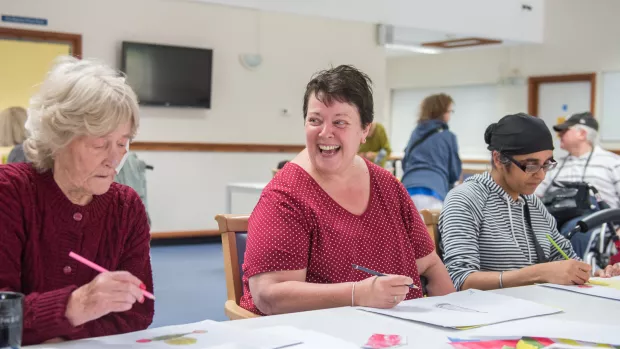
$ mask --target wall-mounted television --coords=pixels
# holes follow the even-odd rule
[[[204,108],[211,108],[212,69],[213,51],[208,49],[129,42],[124,41],[122,45],[121,69],[127,76],[127,82],[135,90],[141,105],[189,107]]]

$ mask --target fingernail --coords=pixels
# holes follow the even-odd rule
[[[139,287],[141,288],[139,289],[146,290],[146,287],[144,283],[141,283]]]

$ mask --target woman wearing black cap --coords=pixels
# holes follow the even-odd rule
[[[557,230],[555,221],[538,198],[533,193],[545,177],[545,173],[557,165],[553,158],[553,144],[552,135],[542,119],[523,114],[504,116],[498,123],[491,124],[487,129],[484,136],[492,155],[492,171],[473,176],[448,194],[439,221],[442,248],[444,252],[444,262],[457,290],[472,288],[484,290],[527,285],[543,282],[562,284],[582,284],[588,281],[591,269],[590,265],[579,261],[570,244]],[[547,235],[572,259],[566,260],[558,250],[553,247]]]

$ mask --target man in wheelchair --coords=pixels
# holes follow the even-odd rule
[[[566,237],[578,221],[602,209],[620,207],[620,156],[601,148],[597,143],[599,124],[590,112],[585,112],[573,115],[564,122],[553,127],[559,134],[561,148],[567,151],[568,155],[560,159],[557,168],[549,172],[536,191],[551,214],[556,218],[560,232]],[[585,261],[603,267],[609,263],[611,255],[617,253],[613,241],[617,229],[611,224],[597,227],[585,233],[574,234],[570,241],[577,255]]]

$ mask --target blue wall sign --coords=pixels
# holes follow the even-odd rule
[[[46,19],[40,18],[26,17],[18,16],[6,15],[2,15],[1,17],[3,22],[8,22],[25,24],[38,25],[46,26],[48,24],[48,20]]]

